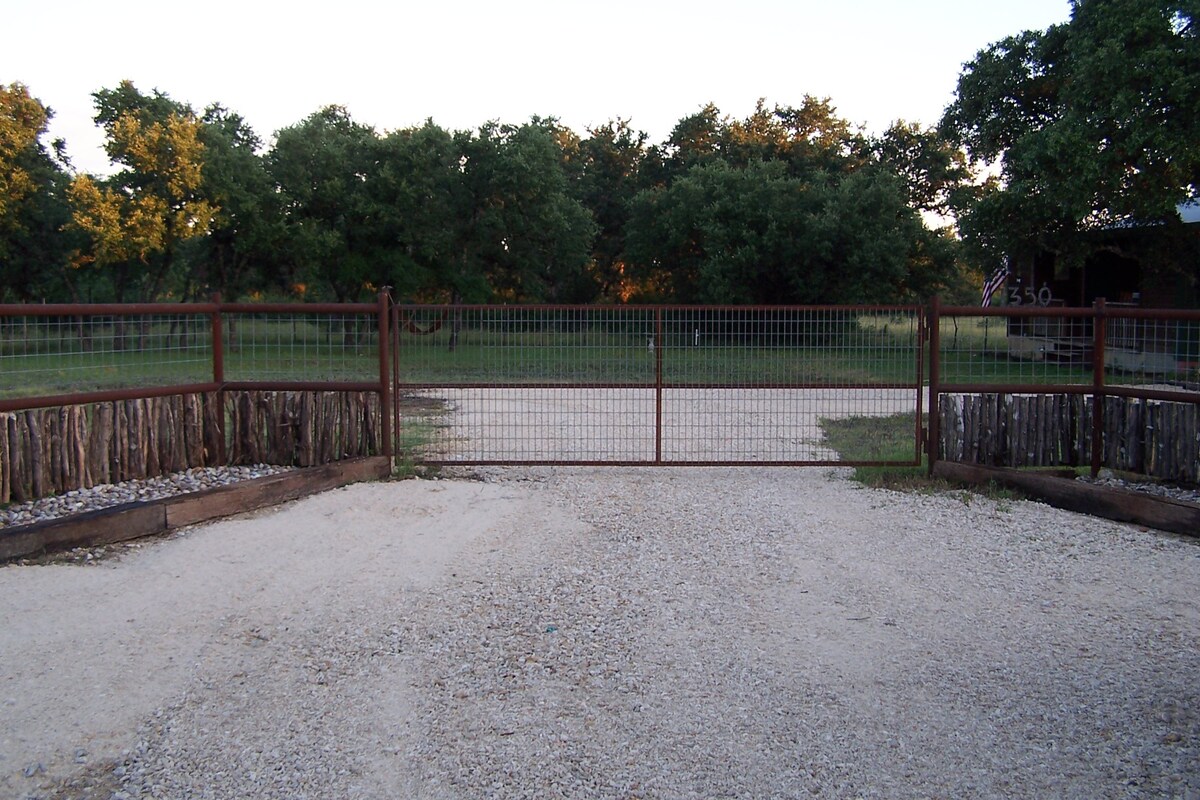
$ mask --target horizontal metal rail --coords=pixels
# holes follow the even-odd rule
[[[548,466],[567,467],[767,467],[781,468],[788,467],[876,467],[919,466],[921,461],[867,461],[841,460],[834,462],[827,460],[719,460],[655,459],[637,460],[607,459],[600,460],[574,459],[555,460],[551,459],[479,459],[441,460],[435,458],[422,460],[423,465],[439,467],[460,466],[515,467],[544,467]]]
[[[939,306],[939,315],[946,317],[970,317],[1027,318],[1031,317],[1092,318],[1098,317],[1167,320],[1200,321],[1200,310],[1130,308],[1105,304],[1099,313],[1095,306],[1075,307],[1042,307],[1020,306],[985,307],[979,306]]]
[[[1023,384],[1001,383],[948,383],[939,385],[939,394],[1013,394],[1020,395],[1043,394],[1094,395],[1138,398],[1200,404],[1200,391],[1182,389],[1176,390],[1107,385],[1098,387],[1088,384]]]
[[[482,381],[476,382],[438,382],[404,381],[399,385],[407,390],[452,389],[613,389],[639,389],[652,390],[658,388],[667,390],[708,389],[739,390],[884,390],[918,390],[923,388],[922,384],[910,383],[864,382],[830,383],[808,382],[675,382],[665,381],[661,384],[650,382],[585,382],[555,381],[547,382],[531,381],[527,382],[514,380],[495,382]]]
[[[141,303],[119,304],[0,304],[0,318],[28,316],[35,317],[116,316],[162,315],[207,315],[215,313],[272,314],[286,313],[327,315],[332,314],[376,314],[379,309],[379,305],[368,303],[201,303]]]
[[[223,385],[211,382],[168,386],[106,390],[4,399],[0,399],[0,413],[70,405],[78,405],[90,403],[123,401],[186,394],[198,394],[219,391]]]

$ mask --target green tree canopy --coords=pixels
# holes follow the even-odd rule
[[[960,154],[936,132],[899,122],[879,138],[868,137],[839,116],[830,100],[804,95],[800,106],[758,104],[745,120],[727,117],[711,104],[684,118],[661,146],[620,119],[592,129],[582,138],[549,117],[515,125],[492,121],[474,130],[448,131],[433,123],[383,134],[354,120],[346,108],[331,105],[278,132],[269,150],[239,115],[215,103],[201,117],[160,91],[144,93],[125,82],[96,92],[97,121],[106,131],[106,149],[118,171],[108,179],[59,171],[57,196],[70,200],[71,225],[56,241],[70,243],[75,251],[72,295],[86,279],[91,299],[196,298],[217,290],[230,299],[267,292],[317,299],[360,300],[389,285],[397,298],[421,300],[588,302],[650,298],[715,302],[806,300],[821,303],[897,292],[900,297],[949,280],[954,242],[917,224],[917,212],[943,213],[967,173]],[[29,192],[29,173],[12,167],[14,151],[43,156],[40,184],[52,188],[57,163],[37,143],[39,106],[12,102],[6,117],[6,198],[55,198],[56,192]]]
[[[799,107],[777,105],[768,110],[765,100],[759,100],[753,113],[742,121],[723,115],[715,105],[708,104],[699,111],[680,120],[665,143],[651,149],[652,162],[659,165],[658,182],[665,183],[696,165],[718,159],[737,167],[745,167],[754,161],[778,161],[786,164],[790,175],[805,178],[847,171],[857,165],[864,139],[845,119],[839,117],[829,98],[820,99],[807,94]]]
[[[788,165],[779,161],[754,161],[742,169],[720,160],[695,166],[669,186],[644,191],[636,198],[628,232],[628,254],[645,299],[698,303],[863,303],[918,299],[951,281],[954,270],[953,245],[944,235],[926,229],[916,210],[908,205],[903,183],[894,174],[879,168],[860,168],[838,181],[808,182],[788,174]]]
[[[872,159],[897,175],[903,183],[909,204],[920,211],[943,215],[951,214],[952,199],[958,196],[963,186],[972,177],[962,150],[954,146],[935,129],[923,128],[919,124],[896,121],[880,136],[867,140],[866,148]]]
[[[291,265],[291,282],[317,297],[326,292],[338,301],[360,300],[372,293],[380,276],[377,258],[377,240],[370,235],[379,213],[367,187],[376,176],[375,152],[378,141],[374,128],[355,122],[343,106],[327,106],[300,123],[278,132],[274,146],[267,156],[268,170],[281,195],[287,225],[286,256]]]
[[[1085,232],[1131,224],[1180,225],[1177,204],[1196,199],[1200,190],[1200,42],[1195,25],[1197,3],[1178,0],[1074,0],[1070,21],[1041,31],[1025,31],[988,46],[964,67],[953,102],[943,117],[941,129],[978,161],[998,163],[999,176],[973,196],[962,195],[958,211],[963,238],[984,258],[1048,249],[1068,258],[1079,258],[1086,246]]]
[[[65,188],[68,182],[61,142],[54,142],[52,151],[42,142],[52,113],[21,84],[0,85],[0,299],[25,301],[45,298],[56,293],[65,274],[68,254],[75,242],[60,230],[71,218],[65,199]]]
[[[194,240],[195,246],[189,254],[190,267],[180,296],[199,297],[215,291],[231,301],[253,292],[273,289],[289,291],[278,254],[286,247],[281,198],[267,171],[265,160],[261,153],[262,142],[241,116],[216,103],[207,109],[201,119],[200,138],[205,147],[201,191],[216,210],[208,235]]]
[[[627,266],[625,262],[626,230],[632,215],[633,199],[646,182],[645,167],[647,162],[646,133],[631,129],[628,120],[615,120],[589,130],[589,135],[579,143],[574,155],[576,194],[584,206],[590,211],[598,228],[592,250],[591,274],[598,298],[611,302],[624,299]]]
[[[73,227],[89,239],[76,262],[113,270],[114,295],[118,301],[126,300],[132,291],[141,299],[156,299],[161,294],[181,242],[207,234],[217,209],[201,192],[204,151],[199,122],[190,108],[157,91],[145,96],[126,80],[117,89],[96,91],[97,121],[107,133],[106,149],[112,161],[125,167],[104,181],[82,174],[73,180],[68,193],[73,211]]]
[[[566,302],[590,298],[595,289],[587,284],[586,270],[596,229],[592,216],[570,191],[558,132],[554,126],[537,120],[521,126],[488,123],[475,132],[459,132],[455,137],[461,158],[462,182],[457,218],[462,226],[461,253],[452,289],[462,297],[483,283],[494,299]]]

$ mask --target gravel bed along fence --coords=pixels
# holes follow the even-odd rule
[[[198,467],[150,479],[127,481],[115,484],[102,484],[30,501],[10,504],[0,509],[0,530],[8,526],[29,524],[109,508],[127,503],[162,499],[289,471],[294,468],[261,464],[250,466]]]

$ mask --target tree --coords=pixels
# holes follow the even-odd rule
[[[802,279],[806,290],[800,302],[819,303],[868,303],[919,302],[957,283],[957,250],[948,230],[930,230],[910,202],[907,184],[890,170],[879,168],[862,168],[851,173],[837,183],[816,188],[820,206],[806,249]]]
[[[800,107],[777,105],[768,110],[765,99],[759,99],[753,112],[744,121],[722,116],[716,106],[709,104],[696,113],[681,120],[663,146],[652,148],[651,152],[663,166],[657,182],[665,183],[696,165],[720,159],[733,166],[744,167],[754,161],[782,161],[793,176],[805,178],[846,172],[862,164],[862,135],[852,130],[848,122],[838,116],[830,100],[806,95]]]
[[[570,302],[588,293],[586,270],[596,229],[590,213],[569,191],[562,151],[554,130],[543,122],[535,121],[519,126],[488,123],[475,132],[460,132],[454,135],[460,157],[462,179],[455,206],[460,231],[459,246],[448,283],[453,295],[465,299]]]
[[[276,191],[260,151],[262,142],[240,115],[215,104],[207,108],[201,120],[200,136],[205,148],[201,191],[216,210],[208,236],[194,240],[196,246],[190,255],[193,268],[188,275],[184,296],[200,296],[215,291],[231,301],[247,293],[274,287],[285,292],[292,289],[282,275],[278,255],[284,248],[284,227],[281,197]]]
[[[106,150],[113,161],[125,167],[106,181],[82,174],[72,181],[68,194],[73,211],[72,227],[88,236],[91,244],[76,257],[79,266],[90,264],[115,270],[113,284],[116,301],[126,300],[130,291],[137,291],[141,299],[151,300],[159,298],[181,242],[206,234],[218,209],[200,194],[204,151],[199,122],[188,107],[174,102],[161,92],[143,96],[128,80],[115,89],[96,92],[97,120],[107,133]]]
[[[71,239],[59,231],[70,218],[63,194],[67,179],[62,141],[55,142],[51,152],[41,141],[52,113],[21,84],[0,87],[0,298],[24,301],[47,298],[58,299]]]
[[[1071,261],[1087,255],[1088,232],[1131,224],[1180,226],[1177,205],[1197,198],[1200,186],[1200,53],[1195,0],[1074,0],[1070,22],[1040,31],[1026,31],[988,46],[963,68],[954,100],[943,117],[940,129],[979,162],[998,162],[999,177],[959,202],[959,220],[964,239],[984,259],[1048,249]]]
[[[951,212],[951,199],[956,196],[972,175],[961,149],[953,145],[935,129],[901,121],[894,122],[881,136],[870,139],[866,144],[869,155],[879,165],[895,173],[903,183],[909,204],[914,208],[931,214],[946,215]]]
[[[761,99],[746,120],[726,119],[711,105],[680,122],[665,148],[652,148],[646,159],[653,177],[651,187],[637,196],[627,226],[626,252],[631,274],[644,299],[721,303],[839,303],[914,300],[957,281],[957,249],[948,231],[927,229],[920,212],[942,211],[967,174],[962,156],[936,133],[898,122],[879,139],[868,139],[838,116],[830,100],[806,96],[799,107],[769,106]]]
[[[645,132],[631,130],[628,120],[615,120],[589,130],[589,135],[579,143],[575,156],[577,166],[576,195],[595,220],[597,231],[593,245],[590,272],[596,288],[596,297],[612,302],[627,297],[625,250],[625,232],[631,216],[633,199],[642,186],[645,179],[642,173],[647,157]]]
[[[1076,191],[1094,193],[1097,222],[1136,220],[1161,222],[1177,220],[1177,204],[1200,197],[1200,33],[1195,26],[1200,5],[1193,0],[1089,0],[1075,3],[1067,41],[1067,53],[1072,75],[1062,94],[1067,108],[1063,126],[1076,129],[1075,140],[1096,147],[1098,191],[1086,183]]]
[[[687,303],[740,303],[789,302],[795,297],[789,282],[791,267],[802,257],[804,232],[811,209],[804,185],[787,175],[783,163],[759,161],[742,170],[718,160],[695,166],[669,186],[647,190],[636,196],[629,224],[627,252],[636,284],[641,287],[638,299]]]
[[[453,290],[457,266],[462,250],[462,221],[457,210],[465,205],[461,156],[454,135],[429,120],[423,126],[390,132],[379,144],[379,177],[367,187],[382,211],[380,235],[394,242],[391,270],[388,280],[398,298],[419,301],[445,300]]]
[[[287,257],[293,269],[291,282],[325,287],[339,303],[363,299],[374,292],[382,273],[378,260],[377,241],[371,234],[372,224],[381,212],[370,196],[368,185],[376,178],[375,151],[378,139],[373,128],[355,122],[343,106],[326,106],[298,124],[281,130],[267,158],[268,170],[283,199],[287,225]]]
[[[23,84],[0,85],[0,227],[1,232],[15,227],[16,208],[39,187],[30,173],[29,154],[37,149],[40,137],[46,132],[50,112],[37,100],[30,96],[28,89]]]
[[[954,279],[955,267],[953,245],[944,235],[927,229],[907,200],[902,182],[884,168],[858,169],[838,181],[810,183],[788,174],[787,165],[780,161],[755,161],[742,170],[719,160],[692,168],[668,187],[660,187],[638,194],[628,232],[628,255],[648,299],[690,303],[804,303],[808,304],[884,302],[922,298]]]

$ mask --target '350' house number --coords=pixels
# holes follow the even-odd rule
[[[1045,284],[1036,292],[1030,287],[1022,288],[1018,286],[1008,288],[1008,305],[1018,306],[1025,305],[1035,305],[1045,307],[1049,306],[1053,299],[1051,289]]]

